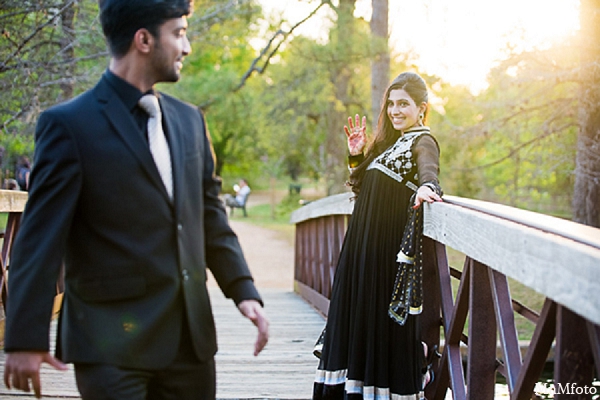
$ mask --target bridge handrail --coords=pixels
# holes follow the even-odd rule
[[[496,374],[501,374],[506,379],[511,399],[522,400],[530,399],[546,362],[552,352],[554,361],[554,382],[584,387],[592,383],[593,365],[600,374],[600,275],[600,230],[556,218],[482,201],[445,196],[445,202],[424,205],[423,276],[424,306],[421,318],[421,339],[430,346],[441,345],[440,326],[445,337],[441,359],[432,365],[437,380],[425,390],[427,399],[443,400],[449,388],[456,400],[490,400],[494,398]],[[293,213],[291,220],[296,226],[295,272],[295,290],[324,314],[328,314],[329,300],[339,254],[353,205],[351,192],[313,202]],[[511,297],[508,276],[544,295],[546,299],[539,314]],[[535,329],[528,344],[521,348],[515,322],[515,312],[534,323]],[[465,254],[465,262],[462,271],[449,265],[446,246]],[[453,291],[452,278],[459,279],[458,291]],[[463,362],[463,348],[467,351],[467,363]]]
[[[19,228],[21,216],[28,198],[28,193],[22,191],[0,190],[0,212],[8,214],[6,225],[1,233],[2,243],[0,257],[0,299],[2,303],[2,307],[5,308],[7,296],[7,289],[8,267],[14,239]],[[3,321],[3,316],[0,320],[0,325]],[[0,340],[4,340],[1,336]]]
[[[447,196],[446,202],[427,207],[424,220],[424,235],[463,253],[495,270],[520,282],[596,324],[600,323],[600,229],[553,217],[514,208],[486,202]]]
[[[15,212],[19,213],[23,212],[26,203],[28,198],[28,193],[23,191],[7,190],[0,190],[0,212],[5,213]]]
[[[424,216],[424,234],[429,237],[458,251],[516,280],[595,323],[600,325],[600,236],[600,229],[553,217],[498,204],[446,195],[444,203],[426,204]],[[315,201],[293,212],[290,221],[294,224],[329,215],[351,215],[354,202],[350,200],[352,193],[344,193]]]
[[[293,212],[290,219],[290,224],[297,224],[306,220],[318,218],[330,215],[351,215],[353,208],[352,193],[343,193],[340,194],[329,196],[309,203]]]

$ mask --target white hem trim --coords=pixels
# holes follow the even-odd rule
[[[333,371],[317,370],[315,382],[331,386],[344,384],[346,393],[351,394],[362,394],[364,400],[417,400],[422,398],[422,392],[417,394],[407,395],[402,395],[391,393],[389,388],[381,388],[373,386],[364,386],[364,382],[356,380],[347,380],[347,369]]]

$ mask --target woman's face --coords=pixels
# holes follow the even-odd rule
[[[418,124],[419,120],[419,114],[424,111],[425,105],[418,106],[405,90],[401,89],[394,89],[390,91],[387,101],[387,114],[395,130],[398,130],[403,132]]]

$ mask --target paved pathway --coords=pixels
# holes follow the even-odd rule
[[[256,337],[256,329],[238,311],[231,300],[225,299],[211,277],[208,283],[211,296],[218,334],[219,351],[216,356],[217,376],[217,399],[310,399],[312,392],[312,382],[318,361],[312,354],[312,347],[324,324],[324,319],[297,295],[293,293],[293,248],[288,242],[280,238],[278,233],[252,225],[238,219],[232,219],[231,224],[238,235],[253,275],[265,302],[265,308],[270,320],[271,339],[263,352],[257,358],[252,355],[254,341]],[[44,398],[51,399],[79,398],[75,385],[72,369],[65,373],[57,372],[48,367],[43,367],[42,384]],[[8,390],[0,382],[0,399],[24,398],[23,394]],[[4,366],[4,354],[0,351],[0,364]],[[4,373],[1,367],[0,376]]]

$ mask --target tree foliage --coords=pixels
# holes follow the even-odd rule
[[[9,154],[19,153],[24,154],[31,153],[33,144],[31,138],[36,119],[41,111],[51,105],[69,98],[89,85],[98,76],[98,65],[103,63],[107,54],[96,17],[96,2],[92,0],[46,0],[30,1],[11,0],[2,2],[0,9],[0,27],[2,35],[0,39],[0,89],[4,95],[0,111],[1,142]],[[11,167],[11,160],[5,160],[4,167]]]
[[[244,154],[247,148],[252,145],[253,126],[248,122],[253,110],[253,92],[236,90],[242,77],[255,56],[253,48],[248,45],[247,40],[255,34],[255,24],[261,10],[251,1],[230,1],[226,3],[215,1],[195,2],[197,8],[195,16],[190,19],[190,39],[192,43],[192,52],[186,59],[181,81],[175,85],[170,84],[160,85],[161,90],[172,93],[178,97],[198,106],[205,112],[209,126],[217,159],[217,173],[220,174],[224,165],[241,163],[245,165],[248,161]]]
[[[357,114],[372,116],[376,96],[371,89],[372,61],[387,55],[381,30],[373,37],[368,22],[354,17],[355,0],[313,1],[314,11],[294,25],[278,19],[267,19],[255,0],[197,0],[189,29],[193,52],[186,59],[182,80],[177,85],[163,85],[159,88],[200,107],[206,115],[217,157],[217,173],[235,178],[286,177],[292,181],[302,177],[320,180],[329,193],[340,192],[347,177],[345,137],[342,130],[348,116]],[[441,146],[441,180],[446,193],[490,200],[569,217],[571,200],[584,215],[575,217],[581,221],[598,213],[598,136],[598,57],[597,23],[589,21],[581,26],[590,28],[585,44],[573,38],[548,48],[510,54],[488,74],[489,88],[476,96],[464,87],[450,85],[438,76],[423,74],[409,55],[391,52],[390,77],[409,69],[423,75],[431,92],[430,126]],[[32,148],[31,136],[39,111],[91,87],[106,67],[107,54],[97,18],[96,0],[0,0],[0,86],[4,94],[0,111],[0,143],[12,155],[28,154]],[[324,41],[296,35],[294,30],[319,10],[328,9],[332,26]],[[581,2],[588,11],[598,6],[598,0]],[[385,5],[385,0],[376,0],[372,4]]]
[[[577,67],[577,59],[569,42],[551,48],[512,55],[492,70],[488,78],[490,87],[476,99],[478,112],[476,116],[479,121],[466,131],[473,143],[481,142],[482,146],[477,160],[468,167],[471,171],[481,170],[482,174],[481,193],[489,199],[516,206],[561,214],[568,214],[573,182],[573,162],[575,153],[574,142],[577,130],[577,83],[574,72]]]

